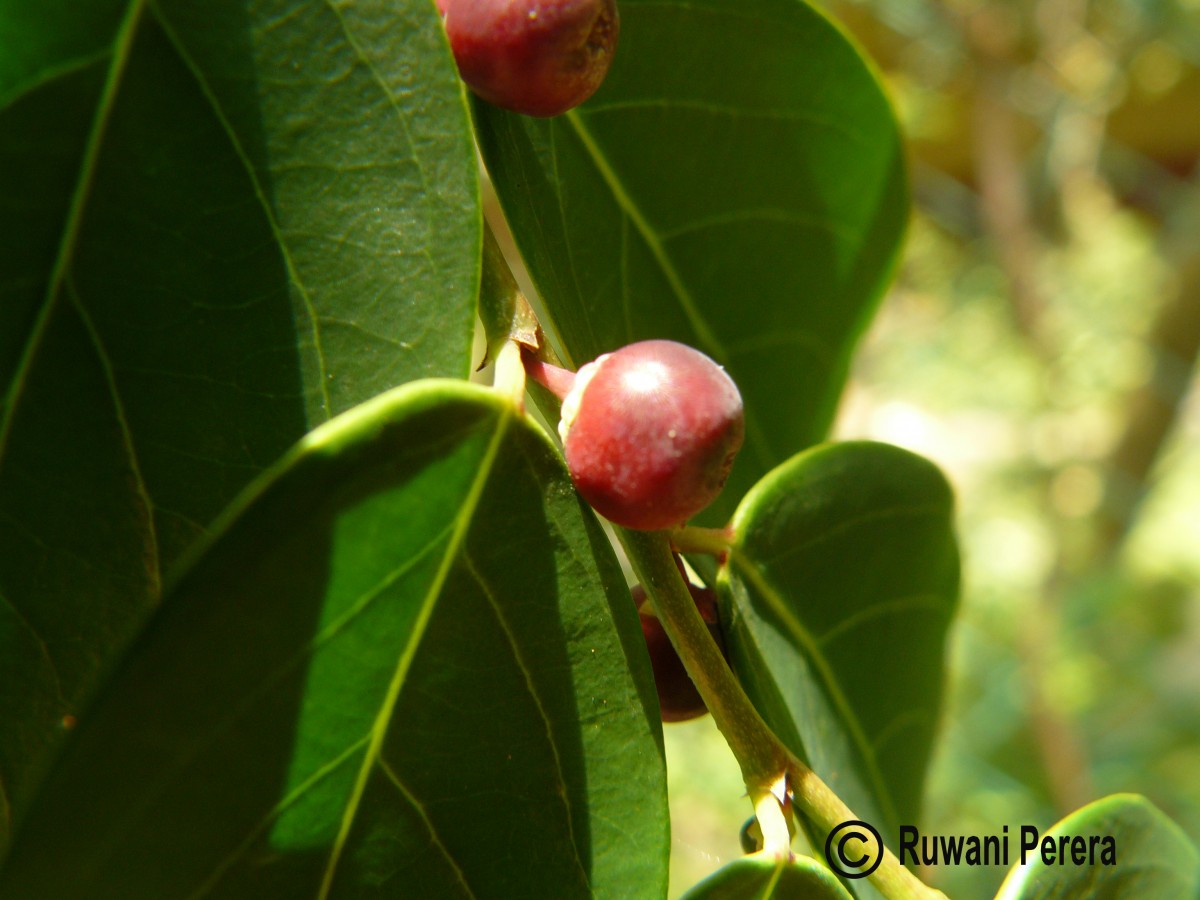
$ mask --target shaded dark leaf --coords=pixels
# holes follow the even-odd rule
[[[426,375],[467,375],[479,262],[479,198],[465,103],[435,12],[426,0],[335,5],[307,0],[185,2],[181,0],[44,0],[0,5],[0,487],[0,799],[18,820],[57,741],[61,721],[78,713],[102,673],[160,598],[162,577],[235,495],[309,428],[392,385]],[[0,848],[7,840],[11,816],[0,816]]]
[[[768,470],[826,434],[852,350],[890,273],[907,214],[907,193],[898,128],[872,70],[842,33],[811,7],[795,0],[701,0],[689,3],[621,0],[621,41],[608,79],[589,103],[549,121],[522,117],[476,102],[480,144],[505,212],[570,364],[575,366],[637,339],[670,338],[696,346],[729,368],[747,403],[747,441],[724,494],[700,519],[723,524],[745,492]]]
[[[573,494],[564,467],[545,436],[492,391],[459,382],[431,381],[404,387],[356,409],[312,434],[251,495],[182,580],[88,715],[39,796],[0,880],[4,898],[398,896],[656,897],[665,892],[668,832],[661,734],[651,675],[634,607],[604,535]]]

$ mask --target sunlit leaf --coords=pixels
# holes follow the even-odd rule
[[[734,518],[735,544],[720,578],[731,661],[751,699],[778,735],[824,779],[861,818],[892,835],[897,824],[917,822],[925,771],[937,725],[944,674],[944,644],[958,594],[959,563],[953,527],[953,498],[943,475],[928,461],[890,445],[863,442],[826,445],[803,453],[769,475],[745,500]]]
[[[17,838],[0,886],[4,898],[115,897],[419,896],[655,897],[666,891],[667,824],[662,742],[652,681],[635,610],[605,536],[574,495],[563,466],[545,436],[489,390],[457,382],[432,380],[386,394],[317,431],[256,489],[171,593],[151,627],[80,725]]]
[[[827,867],[808,857],[799,857],[791,861],[756,858],[742,858],[726,865],[684,894],[682,900],[803,900],[851,900],[851,896]]]
[[[1010,871],[995,900],[1071,900],[1075,898],[1136,898],[1140,900],[1190,900],[1200,895],[1200,853],[1180,828],[1145,798],[1130,794],[1118,794],[1093,802],[1055,824],[1029,853],[1024,864],[1019,863]],[[1050,857],[1044,860],[1041,843],[1050,838]],[[1104,845],[1111,839],[1112,863],[1107,862]]]

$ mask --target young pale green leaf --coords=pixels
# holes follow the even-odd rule
[[[1054,825],[1028,855],[1024,864],[1019,863],[1009,872],[995,900],[1072,900],[1076,898],[1113,898],[1117,900],[1192,900],[1200,895],[1200,853],[1179,827],[1143,796],[1119,793],[1088,804]],[[1114,863],[1106,863],[1104,853],[1106,840],[1110,838]],[[1051,842],[1051,858],[1043,858],[1042,841]]]
[[[700,520],[724,524],[741,496],[769,469],[823,437],[831,419],[852,350],[890,273],[907,216],[907,191],[898,128],[877,79],[852,44],[823,16],[801,0],[699,0],[687,3],[622,0],[620,41],[608,79],[589,102],[562,116],[544,121],[507,113],[480,102],[474,106],[481,147],[503,207],[569,362],[577,365],[637,339],[670,338],[696,346],[727,367],[743,393],[747,408],[747,439],[724,494]]]
[[[791,861],[744,857],[726,865],[684,894],[682,900],[852,900],[851,896],[829,869],[810,858],[801,856]]]
[[[566,470],[544,434],[488,389],[453,381],[427,381],[397,389],[320,428],[262,482],[170,593],[162,609],[88,713],[41,791],[0,878],[0,895],[15,900],[56,897],[359,897],[368,896],[655,897],[665,892],[668,841],[663,750],[653,683],[636,613],[606,538],[572,492]]]
[[[755,705],[777,734],[821,776],[858,815],[886,833],[895,834],[897,824],[917,822],[923,781],[937,722],[942,690],[944,643],[958,594],[959,570],[951,491],[941,473],[928,461],[896,447],[867,441],[818,446],[776,469],[745,498],[734,519],[735,541],[719,580],[730,661]]]
[[[372,0],[347,6],[302,0],[190,2],[186,0],[42,0],[0,3],[0,477],[0,851],[58,740],[61,722],[76,714],[102,672],[160,598],[162,575],[242,488],[313,425],[393,385],[426,375],[467,375],[482,226],[466,104],[435,11],[427,0]]]

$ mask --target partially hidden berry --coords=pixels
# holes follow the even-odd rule
[[[643,586],[637,585],[632,588],[633,599],[638,608],[644,637],[650,658],[660,705],[662,722],[682,722],[707,714],[706,706],[648,601]],[[694,601],[712,636],[724,654],[724,644],[718,618],[716,597],[712,590],[687,583]]]
[[[683,344],[663,339],[632,344],[600,357],[580,369],[563,403],[559,428],[570,473],[577,490],[602,516],[619,525],[637,530],[655,530],[678,526],[710,504],[722,490],[744,435],[743,403],[736,386],[724,370],[705,354]]]
[[[461,77],[476,94],[495,105],[523,114],[541,117],[555,116],[577,106],[593,94],[604,80],[615,52],[619,31],[619,19],[615,0],[437,0]]]

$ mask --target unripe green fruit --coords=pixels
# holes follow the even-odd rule
[[[744,436],[743,404],[736,386],[720,366],[698,350],[673,341],[651,340],[628,345],[581,368],[563,404],[560,427],[567,464],[577,490],[597,512],[618,525],[638,530],[655,530],[678,526],[710,504],[721,491]]]
[[[619,32],[619,19],[615,0],[437,0],[461,77],[476,94],[495,105],[520,113],[542,117],[555,116],[577,106],[593,94],[604,79],[614,55]]]
[[[682,722],[707,714],[707,707],[683,665],[661,623],[648,604],[645,591],[640,584],[632,588],[633,599],[638,608],[644,637],[650,657],[660,704],[662,722]],[[688,586],[697,607],[715,641],[724,653],[724,644],[718,618],[716,597],[712,590],[692,585],[689,581]]]

